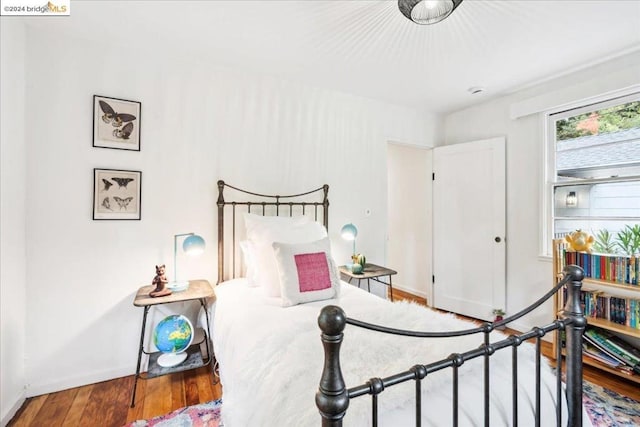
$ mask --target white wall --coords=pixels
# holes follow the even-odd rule
[[[466,109],[446,116],[444,126],[445,144],[453,144],[504,135],[507,141],[507,311],[510,315],[531,303],[552,285],[551,260],[539,257],[541,229],[541,206],[544,172],[543,146],[544,142],[542,114],[531,114],[544,108],[554,108],[610,91],[629,87],[640,82],[640,51],[548,82],[543,84]],[[521,326],[527,328],[534,324],[550,320],[553,315],[551,304],[547,304],[542,313],[525,320]],[[522,117],[515,119],[509,118],[515,111]]]
[[[190,276],[216,282],[216,180],[221,179],[239,187],[264,192],[296,192],[330,184],[330,232],[336,259],[347,259],[351,246],[338,237],[339,229],[347,220],[359,224],[358,245],[371,261],[383,263],[386,229],[386,141],[392,139],[427,146],[435,145],[436,118],[409,109],[261,75],[215,67],[201,58],[181,56],[178,52],[154,51],[152,47],[116,46],[106,41],[102,45],[50,34],[31,27],[27,32],[27,180],[27,298],[29,302],[26,322],[28,395],[34,395],[134,373],[142,311],[131,304],[138,286],[151,283],[155,264],[163,262],[171,266],[173,234],[192,231],[202,234],[208,245],[204,255],[183,265]],[[142,221],[91,221],[93,167],[142,170]],[[141,153],[91,147],[93,94],[142,101]],[[371,208],[372,215],[365,218],[364,209]]]
[[[25,85],[24,73],[25,55],[25,29],[21,20],[9,20],[3,19],[0,31],[0,91],[2,95],[0,99],[0,172],[0,243],[0,369],[1,375],[0,402],[0,424],[5,425],[24,401],[26,380],[25,365],[26,278],[25,203],[27,190],[26,183],[26,155],[24,130],[25,124],[25,103],[24,99]]]

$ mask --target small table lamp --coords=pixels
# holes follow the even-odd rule
[[[353,248],[352,261],[356,254],[356,239],[358,232],[356,227],[353,223],[349,223],[344,225],[341,230],[341,234],[342,238],[348,241],[353,241]],[[347,268],[352,269],[353,263],[354,262],[347,264]]]
[[[178,238],[181,237],[188,236],[183,242],[183,250],[186,254],[194,256],[194,255],[198,255],[204,252],[205,242],[202,237],[193,233],[186,233],[182,234],[178,234],[174,236],[174,281],[168,284],[168,289],[169,289],[175,292],[186,290],[189,286],[189,282],[185,280],[181,281],[177,281],[177,264]]]

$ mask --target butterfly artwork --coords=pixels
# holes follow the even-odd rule
[[[121,127],[124,123],[131,122],[136,119],[135,115],[124,113],[118,113],[106,102],[100,99],[99,103],[100,107],[103,112],[102,119],[107,124],[111,123],[113,127]]]
[[[101,191],[108,191],[112,185],[114,184],[106,179],[102,178],[103,186],[103,190]]]
[[[140,136],[141,104],[140,102],[94,95],[94,116],[93,125],[94,129],[93,146],[97,147],[118,149],[140,151]]]
[[[121,211],[124,208],[126,210],[129,204],[133,199],[133,197],[119,198],[121,197],[114,196],[113,198],[117,203],[119,206]]]
[[[118,184],[118,188],[127,188],[127,186],[131,181],[135,181],[134,180],[133,178],[111,177],[113,178],[110,178]]]
[[[94,168],[93,193],[93,220],[141,220],[141,193],[142,171],[114,169],[104,169]]]
[[[105,197],[100,205],[109,210],[113,210],[110,205],[109,197]]]

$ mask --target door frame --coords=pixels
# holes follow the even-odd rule
[[[424,298],[430,303],[433,297],[432,292],[432,284],[431,280],[433,269],[433,245],[432,240],[433,226],[433,214],[432,183],[431,179],[433,164],[433,147],[420,145],[411,144],[388,140],[387,145],[387,230],[385,242],[386,263],[388,267],[398,271],[398,276],[394,280],[394,287],[398,289]],[[391,235],[391,224],[389,211],[392,207],[389,200],[390,196],[389,179],[389,146],[418,150],[427,153],[424,175],[426,214],[423,236],[427,241],[425,247],[424,261],[426,265],[424,269],[420,269],[421,274],[406,273],[408,281],[412,282],[406,284],[410,286],[404,286],[402,272],[406,270],[405,266],[391,265],[393,259],[398,257],[398,254],[392,254],[391,239],[394,239]],[[423,275],[426,283],[423,289],[419,289],[415,282],[421,279]],[[412,281],[411,276],[417,279]]]

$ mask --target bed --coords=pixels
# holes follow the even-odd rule
[[[581,336],[585,324],[577,298],[569,298],[564,318],[518,336],[506,336],[494,329],[530,312],[566,285],[571,296],[581,288],[581,271],[573,266],[566,271],[564,280],[531,306],[498,323],[474,323],[412,303],[387,301],[340,280],[325,232],[328,227],[328,186],[292,196],[273,196],[246,191],[218,181],[218,279],[212,336],[223,392],[223,419],[225,426],[330,426],[481,425],[492,426],[515,425],[583,425],[582,393]],[[566,380],[564,384],[540,355],[540,341],[545,334],[561,329],[566,333]],[[313,269],[312,282],[305,280],[305,264],[287,264],[291,259],[323,263],[319,254],[325,254],[327,269]],[[258,230],[269,234],[261,250],[247,250],[247,243],[256,240],[254,220],[259,224]],[[260,253],[269,255],[278,268],[266,276]],[[262,275],[252,271],[256,264],[262,266]],[[229,190],[236,193],[233,200],[226,200]],[[325,280],[326,286],[306,289]],[[280,295],[273,294],[279,284]]]

